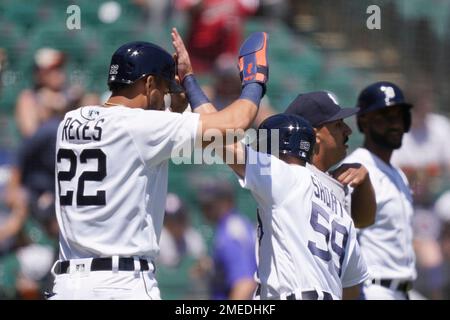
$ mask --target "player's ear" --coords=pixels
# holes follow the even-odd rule
[[[364,132],[364,129],[367,125],[368,118],[367,115],[359,115],[361,116],[357,116],[357,125],[360,132]]]
[[[316,141],[315,145],[316,145],[320,144],[321,140],[321,131],[319,127],[319,129],[315,127],[313,128],[315,133]]]
[[[320,149],[321,135],[321,130],[315,127],[312,129],[314,129],[316,142],[314,145],[313,154],[318,154]]]
[[[147,95],[149,95],[151,91],[155,88],[156,84],[156,80],[154,76],[152,75],[148,75],[145,81],[145,86]]]

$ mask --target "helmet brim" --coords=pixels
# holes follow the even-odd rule
[[[320,126],[324,124],[332,122],[338,120],[347,118],[356,114],[361,110],[358,108],[343,108],[340,110],[334,115],[330,118],[316,125],[316,126]]]
[[[410,109],[414,106],[413,105],[409,103],[405,102],[403,103],[395,103],[390,105],[386,105],[380,106],[376,105],[369,108],[364,109],[360,109],[359,113],[358,111],[358,116],[362,115],[376,111],[381,110],[381,109],[396,106],[401,106]]]

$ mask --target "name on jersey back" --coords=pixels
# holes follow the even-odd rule
[[[342,205],[338,198],[335,196],[334,192],[321,183],[319,179],[315,175],[311,175],[312,182],[314,186],[314,190],[313,195],[329,208],[337,215],[338,213],[342,218],[344,210]]]
[[[73,141],[78,141],[82,140],[87,141],[100,141],[102,136],[102,125],[105,120],[104,118],[92,120],[89,120],[85,122],[81,122],[77,119],[68,117],[65,122],[62,131],[62,140]]]

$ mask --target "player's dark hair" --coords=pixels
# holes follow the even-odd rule
[[[146,80],[148,76],[145,76],[141,78],[130,84],[118,83],[109,83],[108,86],[113,95],[119,94],[123,91],[129,89],[139,81],[146,81]],[[153,75],[154,78],[157,85],[161,85],[164,80],[162,77],[157,76]]]
[[[110,83],[109,85],[108,83],[109,90],[113,93],[111,94],[116,94],[124,90],[125,90],[130,87],[130,84],[118,83]]]

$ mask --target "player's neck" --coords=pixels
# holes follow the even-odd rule
[[[329,155],[326,153],[322,153],[326,150],[323,147],[321,152],[316,154],[313,154],[312,159],[312,164],[318,169],[323,172],[327,172],[331,167],[340,161],[335,159],[337,157],[333,157],[333,154]]]
[[[393,151],[392,149],[384,148],[380,146],[372,141],[368,140],[367,139],[364,143],[364,148],[365,148],[375,155],[388,165],[392,165],[391,164],[390,162]]]
[[[327,172],[329,167],[329,166],[324,163],[318,159],[316,158],[318,157],[313,157],[313,162],[312,162],[314,166],[318,169],[323,172]]]
[[[124,96],[116,95],[118,96],[112,96],[103,104],[107,107],[112,107],[120,105],[126,106],[132,108],[143,108],[141,98],[140,100],[139,96],[131,98],[128,98]]]
[[[305,166],[305,161],[302,160],[296,157],[288,155],[280,155],[280,159],[289,164],[294,164],[302,166]]]

